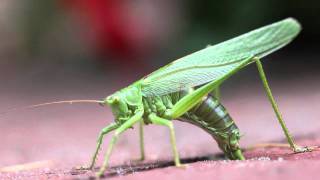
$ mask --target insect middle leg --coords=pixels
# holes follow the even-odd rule
[[[295,144],[293,139],[284,121],[277,105],[273,96],[270,88],[268,84],[267,79],[264,72],[261,62],[257,57],[253,58],[253,59],[256,63],[259,73],[260,79],[261,77],[262,82],[267,94],[269,100],[280,124],[286,137],[289,144],[293,151],[297,153],[311,151],[312,149],[313,148],[307,147],[302,147]]]
[[[155,124],[160,125],[167,126],[170,130],[170,135],[171,143],[173,151],[175,164],[178,167],[183,167],[183,166],[180,162],[179,154],[177,150],[176,143],[175,133],[174,129],[173,124],[170,120],[164,119],[159,117],[154,114],[151,114],[148,116],[150,121]]]
[[[138,160],[143,161],[145,159],[144,140],[144,131],[143,127],[144,125],[144,121],[140,121],[139,126],[139,130],[140,146],[140,159]]]

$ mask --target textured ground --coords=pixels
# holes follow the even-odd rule
[[[316,179],[320,168],[320,151],[316,150],[312,152],[300,154],[293,154],[288,148],[259,148],[248,150],[244,153],[248,160],[244,161],[230,161],[223,159],[215,143],[210,136],[198,128],[191,125],[175,121],[178,147],[181,157],[188,164],[184,170],[173,167],[168,131],[165,127],[149,126],[145,127],[146,156],[147,160],[138,164],[133,160],[139,157],[138,139],[137,128],[124,133],[114,151],[111,161],[112,168],[106,173],[106,177],[133,179],[176,179],[180,178],[193,179],[235,179]],[[0,179],[11,178],[35,179],[56,178],[67,179],[91,177],[95,173],[84,171],[76,171],[75,167],[88,163],[95,146],[96,137],[100,129],[113,120],[109,110],[96,105],[86,104],[69,106],[71,105],[51,106],[30,111],[26,110],[17,111],[5,116],[1,116],[0,127],[1,144],[0,149]],[[245,148],[258,143],[273,142],[284,142],[284,137],[270,106],[258,82],[249,85],[245,84],[235,86],[228,84],[230,90],[223,94],[223,101],[244,135],[240,144]],[[272,83],[274,92],[289,128],[299,144],[304,145],[320,145],[320,110],[320,85],[313,79],[297,79],[304,82],[305,86],[297,85],[296,80],[282,81]],[[86,97],[101,98],[113,90],[106,91],[99,85],[88,82],[85,87],[78,84],[57,85],[55,89],[46,90],[36,89],[39,87],[17,88],[27,86],[11,84],[2,89],[0,107],[4,109],[35,103],[60,99],[73,99]],[[106,148],[106,143],[99,156],[97,167],[101,164],[103,152]],[[110,135],[106,137],[106,142],[110,140]]]

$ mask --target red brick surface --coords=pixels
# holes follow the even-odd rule
[[[172,166],[172,155],[169,140],[169,134],[167,128],[150,125],[145,128],[146,154],[147,161],[136,164],[133,160],[139,157],[138,138],[137,128],[128,131],[122,135],[120,140],[114,151],[110,162],[113,167],[105,175],[114,178],[139,179],[213,179],[318,179],[320,164],[320,150],[301,154],[294,154],[286,148],[259,148],[245,152],[246,161],[230,161],[214,157],[220,154],[215,142],[202,130],[189,124],[175,122],[178,147],[181,157],[188,162],[185,169],[179,169]],[[112,117],[109,110],[96,105],[65,105],[63,106],[52,106],[31,111],[19,111],[1,117],[0,125],[1,129],[0,166],[1,170],[0,179],[11,178],[37,179],[54,178],[88,178],[95,173],[83,171],[75,171],[75,167],[88,163],[95,147],[96,138],[100,129],[112,121]],[[241,141],[241,145],[245,148],[257,143],[272,142],[284,142],[284,137],[270,106],[259,85],[251,87],[240,86],[238,91],[224,94],[223,102],[239,126],[244,136]],[[310,86],[300,87],[293,83],[279,84],[274,89],[274,93],[285,118],[288,126],[294,136],[298,137],[297,142],[302,145],[320,145],[320,139],[320,107],[320,86],[310,80],[304,82]],[[2,94],[1,109],[33,103],[59,99],[54,91],[38,93],[34,92],[33,96],[28,96],[19,92],[11,92],[6,94]],[[89,97],[106,95],[103,90],[92,92]],[[107,144],[105,143],[98,159],[97,166],[101,165],[103,153]],[[84,96],[79,94],[73,95],[62,95],[66,100]],[[14,165],[23,165],[21,171],[12,172],[20,168]],[[110,135],[106,137],[106,142],[110,139]]]

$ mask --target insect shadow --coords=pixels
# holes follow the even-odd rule
[[[163,161],[158,161],[147,163],[137,163],[121,165],[111,167],[104,173],[103,178],[107,178],[119,176],[123,176],[138,172],[148,171],[150,170],[164,168],[172,166],[176,166],[174,161],[166,160],[161,160]],[[220,153],[216,154],[209,154],[207,155],[188,158],[182,158],[181,161],[182,163],[186,164],[209,160],[211,161],[224,160],[226,159],[224,154],[223,153]],[[73,170],[70,173],[73,175],[85,174],[86,170]],[[94,176],[89,176],[91,177],[81,178],[74,178],[77,179],[96,179],[96,177]],[[93,169],[95,172],[99,170],[100,168],[101,167],[97,167]]]

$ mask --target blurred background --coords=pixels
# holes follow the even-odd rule
[[[319,103],[319,63],[320,9],[320,2],[315,0],[270,0],[266,1],[244,0],[225,1],[211,0],[193,1],[169,0],[25,0],[0,0],[0,84],[1,112],[11,108],[42,102],[67,99],[100,99],[121,88],[164,65],[182,56],[247,32],[254,29],[288,17],[294,17],[302,24],[303,30],[294,42],[277,52],[267,57],[271,61],[264,61],[265,68],[275,95],[284,109],[284,115],[292,117],[289,121],[295,134],[303,134],[317,131],[320,125],[310,123],[301,128],[301,117],[308,115],[308,119],[316,119],[311,106]],[[37,159],[60,158],[63,153],[72,160],[79,156],[78,160],[85,162],[89,157],[99,130],[112,120],[110,111],[94,105],[52,106],[32,111],[18,111],[0,118],[0,139],[6,146],[1,145],[0,150],[3,165],[32,161]],[[259,130],[253,130],[256,125],[260,127],[278,127],[261,86],[255,66],[250,66],[227,81],[222,88],[223,100],[231,113],[237,118],[246,137],[256,137],[253,141],[244,138],[244,144],[265,140],[272,140],[283,135],[279,129],[270,135]],[[187,149],[186,157],[192,154],[192,149],[184,146],[191,143],[184,139],[180,143],[181,149]],[[193,142],[206,144],[211,139],[203,131],[192,129],[203,136],[204,141]],[[178,124],[178,136],[183,136],[185,125]],[[155,143],[153,151],[156,155],[162,153]],[[268,115],[254,115],[256,106],[261,108],[257,111]],[[248,121],[257,117],[267,121]],[[162,133],[167,131],[163,129],[159,133],[162,138]],[[121,144],[130,144],[128,139]],[[213,142],[212,148],[217,149]],[[47,146],[42,143],[52,144]],[[70,133],[70,127],[74,132]]]
[[[314,71],[317,64],[317,48],[320,24],[318,20],[320,4],[316,1],[281,0],[261,1],[248,0],[244,1],[219,1],[205,0],[200,3],[195,1],[181,1],[157,0],[153,1],[139,0],[133,1],[123,0],[119,1],[111,0],[28,0],[23,2],[12,0],[2,0],[0,5],[1,11],[1,35],[1,72],[12,71],[19,71],[25,77],[32,77],[34,81],[54,79],[63,74],[63,81],[71,75],[66,73],[75,73],[85,78],[90,76],[108,78],[129,75],[133,80],[177,58],[203,48],[209,44],[215,44],[259,27],[282,19],[290,16],[298,19],[303,24],[303,30],[300,36],[290,45],[274,56],[280,56],[286,54],[291,57],[281,59],[273,63],[280,63],[272,67],[274,71],[284,71],[294,66],[301,67],[297,73],[304,71]]]

